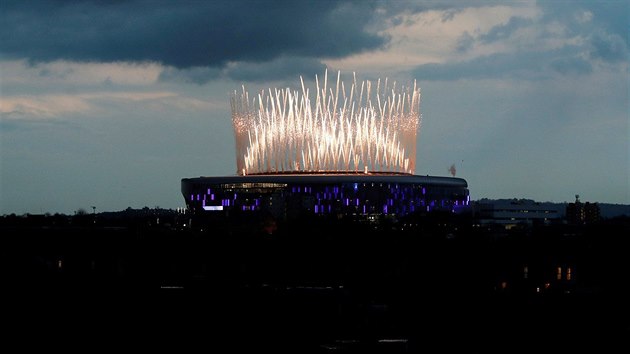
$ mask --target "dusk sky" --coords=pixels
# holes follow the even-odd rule
[[[416,80],[421,89],[422,122],[417,141],[416,174],[449,176],[453,164],[457,175],[468,181],[471,198],[521,198],[557,202],[572,201],[577,193],[583,201],[630,204],[629,55],[630,1],[153,1],[1,1],[0,6],[0,213],[72,213],[78,209],[104,211],[149,207],[176,208],[186,206],[179,187],[183,177],[236,175],[235,144],[231,123],[230,93],[244,86],[250,93],[267,88],[299,88],[301,75],[309,86],[328,69],[330,77],[340,71],[344,81],[356,73],[358,80],[386,79],[409,85]]]

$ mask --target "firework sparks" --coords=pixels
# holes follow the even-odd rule
[[[310,91],[300,76],[302,92],[285,89],[269,89],[251,99],[244,86],[240,94],[235,91],[231,99],[233,125],[235,134],[237,161],[237,173],[242,175],[268,173],[305,172],[356,172],[367,171],[378,172],[415,173],[416,139],[421,120],[420,111],[420,91],[415,82],[412,88],[403,87],[397,92],[395,81],[390,88],[386,79],[383,84],[379,78],[375,88],[369,80],[357,84],[356,75],[348,90],[341,81],[339,71],[335,88],[328,87],[328,76],[326,71],[322,88],[316,75],[315,101],[311,100]]]

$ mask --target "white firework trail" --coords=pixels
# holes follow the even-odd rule
[[[416,139],[421,120],[420,109],[420,90],[414,81],[413,87],[396,90],[396,82],[389,88],[386,78],[383,83],[378,79],[375,89],[370,81],[357,82],[356,75],[349,89],[340,80],[339,71],[335,89],[328,87],[328,76],[326,71],[322,88],[316,75],[315,101],[310,100],[310,91],[300,76],[302,91],[286,89],[267,89],[251,99],[244,86],[240,94],[235,91],[231,98],[232,116],[236,145],[237,173],[242,175],[253,174],[300,172],[306,173],[329,172],[372,172],[415,173]]]

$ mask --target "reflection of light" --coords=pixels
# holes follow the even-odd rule
[[[222,205],[220,206],[203,206],[203,209],[209,211],[216,211],[223,210],[223,206]]]

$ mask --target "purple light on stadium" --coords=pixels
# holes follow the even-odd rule
[[[236,144],[237,173],[242,175],[253,174],[295,172],[392,172],[413,174],[415,170],[416,148],[416,139],[421,120],[420,109],[420,90],[414,81],[413,87],[396,87],[395,81],[390,88],[387,80],[378,80],[374,86],[369,80],[358,83],[355,75],[349,88],[341,81],[339,71],[335,87],[328,87],[327,71],[321,87],[317,75],[314,98],[301,77],[301,91],[289,89],[269,89],[251,99],[244,87],[240,94],[235,91],[231,99],[232,118]]]

